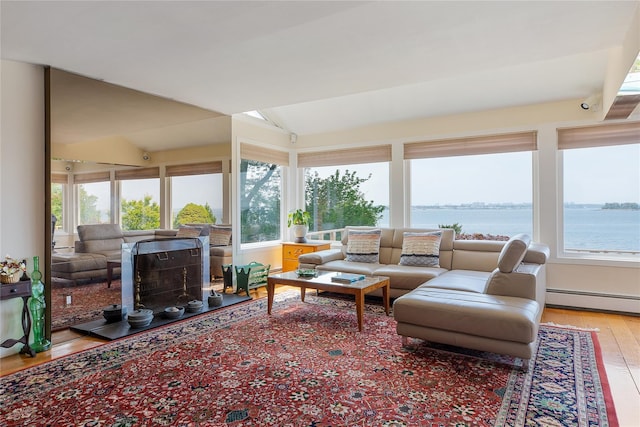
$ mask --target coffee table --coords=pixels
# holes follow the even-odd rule
[[[337,272],[323,271],[318,271],[318,277],[299,277],[295,271],[269,275],[267,281],[268,305],[268,314],[271,315],[276,283],[278,284],[297,287],[301,288],[301,299],[304,303],[306,288],[335,292],[343,294],[355,295],[356,311],[358,322],[358,330],[362,332],[363,318],[364,298],[365,294],[381,288],[383,293],[383,301],[386,314],[389,315],[389,293],[390,281],[388,277],[380,276],[368,276],[361,280],[349,284],[334,282],[330,279],[337,274]]]

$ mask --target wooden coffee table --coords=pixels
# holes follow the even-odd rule
[[[382,287],[383,301],[386,314],[389,315],[389,291],[390,281],[388,277],[380,276],[368,276],[361,280],[347,284],[332,282],[331,278],[337,274],[337,272],[319,271],[317,277],[299,277],[295,271],[285,272],[286,273],[273,274],[269,276],[267,282],[268,304],[268,314],[271,314],[276,284],[299,287],[301,290],[301,299],[304,303],[306,289],[308,288],[344,294],[355,295],[356,311],[358,322],[358,330],[362,332],[364,300],[364,295]]]

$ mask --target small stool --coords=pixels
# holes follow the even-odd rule
[[[222,268],[223,276],[223,293],[227,293],[226,292],[227,287],[229,287],[233,293],[233,265],[231,264],[223,264],[221,268]]]

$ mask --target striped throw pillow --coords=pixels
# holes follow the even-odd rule
[[[231,238],[232,232],[231,228],[215,227],[210,228],[210,246],[226,246],[230,245]]]
[[[418,266],[439,267],[439,250],[442,233],[440,230],[433,232],[422,233],[410,232],[404,232],[402,250],[399,265],[412,266]]]
[[[377,263],[379,262],[379,252],[381,233],[381,229],[373,229],[375,230],[359,231],[349,230],[348,235],[348,240],[346,254],[346,260],[354,262]]]

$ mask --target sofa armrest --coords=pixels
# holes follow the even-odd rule
[[[329,249],[325,250],[303,254],[298,257],[299,264],[306,264],[321,265],[328,262],[336,260],[340,260],[344,259],[344,255],[341,249]]]
[[[512,272],[508,273],[501,272],[497,267],[487,281],[487,285],[485,290],[485,294],[524,298],[534,300],[539,300],[540,294],[539,286],[544,286],[545,280],[537,276],[544,274],[544,270],[541,265],[521,263],[517,269]]]
[[[550,256],[550,249],[547,244],[532,242],[529,246],[523,260],[524,263],[541,264],[545,264]]]

